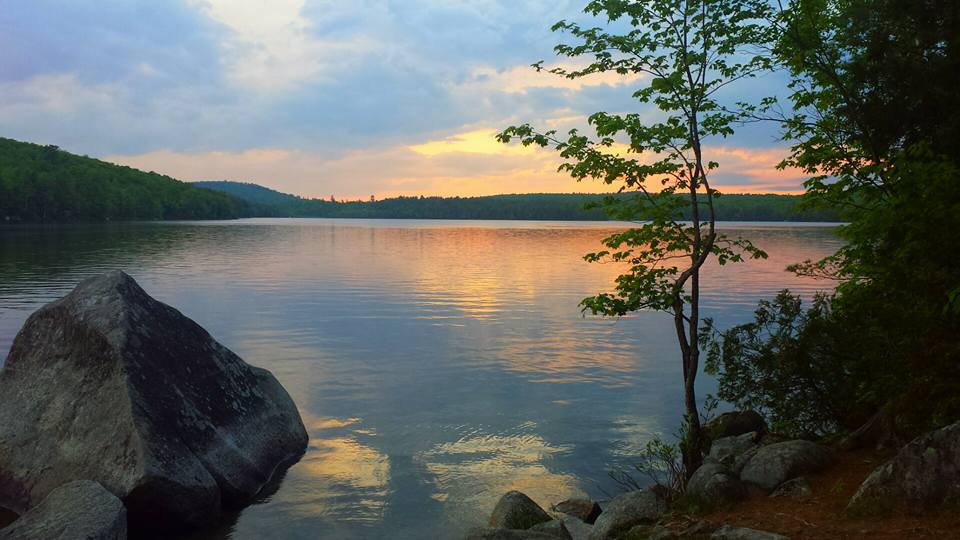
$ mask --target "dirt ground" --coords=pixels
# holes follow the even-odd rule
[[[932,539],[960,539],[960,513],[944,513],[933,516],[917,516],[899,515],[888,518],[859,520],[848,519],[843,513],[847,503],[864,479],[878,466],[892,455],[873,451],[839,453],[833,466],[820,474],[809,477],[813,495],[809,500],[799,501],[787,498],[770,498],[761,493],[755,493],[746,501],[730,510],[713,512],[697,518],[714,522],[780,533],[795,539],[880,539],[884,540],[921,538]]]

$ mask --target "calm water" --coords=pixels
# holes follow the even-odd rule
[[[619,320],[581,317],[576,303],[584,296],[605,290],[620,269],[613,265],[589,265],[580,259],[615,227],[608,223],[320,220],[316,219],[83,226],[45,229],[0,229],[0,360],[28,314],[44,303],[64,295],[83,277],[117,267],[128,271],[153,296],[180,309],[249,362],[272,370],[297,402],[312,439],[306,456],[289,471],[279,490],[262,503],[250,507],[206,537],[242,539],[279,538],[455,538],[467,527],[482,523],[500,494],[518,488],[545,505],[579,494],[601,499],[616,491],[605,471],[626,466],[651,435],[671,432],[679,419],[680,377],[671,319],[648,312]],[[787,264],[831,253],[841,244],[826,227],[743,224],[730,225],[769,252],[769,260],[708,270],[703,291],[706,313],[729,325],[748,320],[757,301],[786,287],[809,294],[829,284],[796,278],[782,270]]]

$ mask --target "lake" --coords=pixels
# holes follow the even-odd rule
[[[577,303],[585,296],[606,290],[621,268],[612,264],[586,264],[581,255],[599,249],[599,240],[618,227],[612,223],[255,219],[227,222],[191,222],[0,229],[0,359],[4,358],[16,333],[32,310],[67,293],[83,277],[115,268],[126,270],[154,297],[181,310],[250,363],[271,370],[297,402],[312,440],[305,457],[289,470],[278,491],[200,538],[258,539],[263,538],[457,538],[469,526],[483,524],[498,497],[512,488],[523,491],[545,506],[575,495],[604,500],[619,491],[606,471],[629,468],[640,449],[653,435],[670,435],[681,418],[681,375],[672,319],[661,313],[641,313],[620,320],[581,316]],[[705,269],[702,287],[704,312],[726,326],[748,321],[757,301],[787,287],[808,297],[831,283],[799,278],[783,271],[788,264],[829,254],[842,245],[828,227],[796,224],[723,224],[727,232],[743,234],[769,253],[768,260]],[[700,398],[711,389],[711,381],[701,376]]]

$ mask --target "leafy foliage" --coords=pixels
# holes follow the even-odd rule
[[[225,219],[251,216],[250,204],[226,194],[202,188],[154,173],[148,173],[65,152],[54,146],[43,146],[0,138],[0,220],[18,222],[56,222],[181,219]]]
[[[651,483],[662,488],[660,492],[674,497],[684,493],[687,475],[681,457],[680,447],[666,442],[659,438],[654,438],[647,442],[634,465],[633,471],[617,470],[612,470],[607,474],[625,491],[632,491],[641,490]]]
[[[791,114],[780,113],[774,99],[756,106],[742,105],[746,114],[780,121],[793,147],[783,166],[799,167],[813,176],[806,184],[809,203],[845,208],[851,223],[839,230],[847,245],[829,258],[793,265],[794,272],[837,280],[836,296],[818,301],[807,315],[785,298],[761,305],[755,322],[725,333],[722,345],[712,351],[726,398],[763,407],[789,429],[820,432],[850,427],[861,411],[893,405],[899,426],[910,426],[908,436],[960,419],[960,399],[955,391],[960,379],[960,309],[960,279],[954,271],[960,261],[960,100],[955,83],[960,67],[960,14],[951,0],[912,2],[900,0],[797,0],[775,17],[780,34],[775,53],[792,74]]]
[[[856,428],[877,405],[866,390],[876,385],[875,376],[885,370],[877,369],[891,360],[889,356],[866,359],[860,354],[859,345],[845,334],[850,328],[836,324],[837,319],[832,310],[831,298],[823,295],[816,296],[811,307],[804,312],[800,298],[782,290],[775,299],[760,301],[752,322],[721,331],[714,327],[712,320],[706,320],[702,334],[703,346],[707,354],[706,371],[719,377],[718,397],[744,410],[755,410],[768,418],[775,432],[793,437],[814,437],[835,433],[840,428]]]

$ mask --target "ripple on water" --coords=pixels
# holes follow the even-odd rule
[[[583,297],[608,289],[619,269],[616,265],[587,265],[581,257],[618,226],[610,223],[278,220],[243,220],[235,222],[161,223],[4,230],[0,236],[0,355],[4,355],[29,312],[69,291],[81,278],[116,268],[128,270],[153,296],[178,308],[251,363],[271,369],[297,402],[312,439],[306,456],[289,471],[277,492],[230,519],[213,537],[243,539],[270,537],[278,530],[297,538],[397,538],[456,537],[470,524],[480,524],[501,493],[518,488],[545,505],[577,494],[600,498],[616,491],[605,471],[628,467],[651,435],[669,433],[678,420],[679,374],[671,320],[658,314],[642,313],[616,320],[582,316],[577,305]],[[750,238],[770,254],[769,259],[704,270],[703,311],[726,325],[748,320],[757,301],[787,287],[808,297],[829,284],[798,278],[782,271],[788,264],[825,255],[841,245],[827,228],[741,225],[729,229]],[[703,379],[701,395],[712,385]]]

